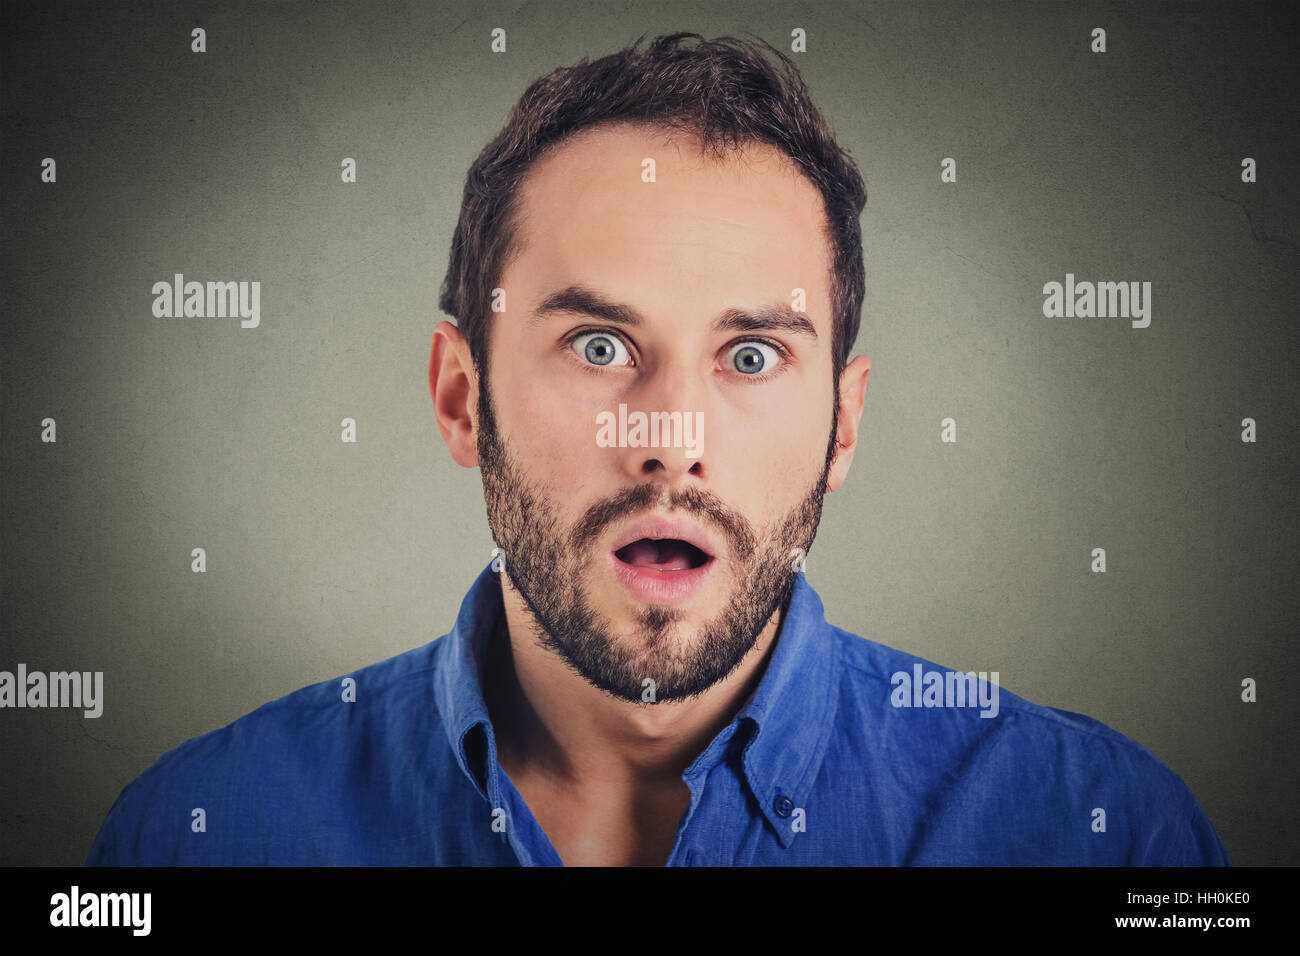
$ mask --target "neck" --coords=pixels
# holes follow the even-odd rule
[[[532,613],[503,573],[501,577],[505,612],[492,643],[485,693],[502,766],[513,779],[543,776],[557,785],[579,788],[591,783],[618,788],[651,784],[680,785],[682,773],[728,723],[758,686],[780,629],[784,607],[772,615],[755,644],[731,674],[696,697],[683,701],[664,701],[652,704],[621,700],[592,685],[533,637],[535,625]]]

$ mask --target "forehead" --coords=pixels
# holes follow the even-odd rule
[[[585,129],[556,145],[532,166],[521,186],[515,224],[517,253],[511,264],[523,266],[525,284],[582,282],[603,289],[615,284],[621,292],[647,304],[674,302],[679,308],[683,296],[698,295],[702,309],[713,309],[738,296],[790,301],[793,288],[804,288],[810,317],[819,327],[829,320],[830,254],[821,195],[787,155],[767,144],[751,143],[720,157],[702,151],[696,136],[645,124],[615,123]],[[647,160],[653,160],[653,181],[646,181]]]

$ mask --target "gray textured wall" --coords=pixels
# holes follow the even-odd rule
[[[1089,714],[1146,745],[1186,780],[1238,864],[1300,863],[1296,799],[1297,443],[1296,8],[1261,4],[830,3],[482,4],[5,4],[2,19],[3,356],[0,669],[104,671],[105,712],[0,709],[0,864],[80,863],[117,792],[166,750],[288,692],[420,645],[442,634],[491,549],[478,473],[453,464],[436,430],[426,383],[428,348],[465,170],[528,81],[557,66],[600,55],[646,32],[755,33],[788,50],[792,27],[807,29],[809,51],[796,57],[819,103],[862,168],[870,196],[863,219],[868,288],[858,349],[872,360],[860,446],[847,487],[830,497],[807,571],[835,624],[953,667],[1000,671],[1002,686],[1036,702]],[[153,318],[151,285],[179,271],[194,279],[260,280],[262,321]],[[1152,322],[1044,318],[1042,286],[1066,276],[1152,282]],[[490,28],[508,29],[508,54],[489,53]],[[339,442],[341,418],[359,421],[359,443]],[[342,157],[358,159],[359,182],[340,183]],[[1259,681],[1258,703],[1240,702],[1242,677]],[[207,548],[208,573],[190,572],[192,547]],[[207,53],[188,51],[193,26],[207,29]],[[940,182],[942,158],[958,159],[958,183]],[[1089,572],[1091,548],[1107,549],[1107,573]],[[939,442],[940,420],[958,421],[957,444]],[[1242,157],[1258,161],[1258,183],[1241,182]],[[1095,26],[1107,29],[1107,53],[1088,50]],[[1258,421],[1258,442],[1240,441],[1242,418]],[[40,441],[43,418],[57,419],[57,444]],[[40,182],[44,157],[57,159],[57,183]]]

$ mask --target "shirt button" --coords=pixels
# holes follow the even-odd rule
[[[775,799],[773,805],[774,810],[780,817],[785,818],[790,816],[794,808],[794,803],[792,799],[784,795],[778,795]]]

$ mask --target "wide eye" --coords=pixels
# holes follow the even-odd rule
[[[771,346],[759,341],[747,341],[738,343],[729,350],[723,362],[724,366],[746,375],[751,375],[774,370],[781,360],[779,353]]]
[[[597,366],[624,366],[633,364],[625,345],[617,336],[604,332],[594,332],[578,335],[569,345],[578,356]]]

